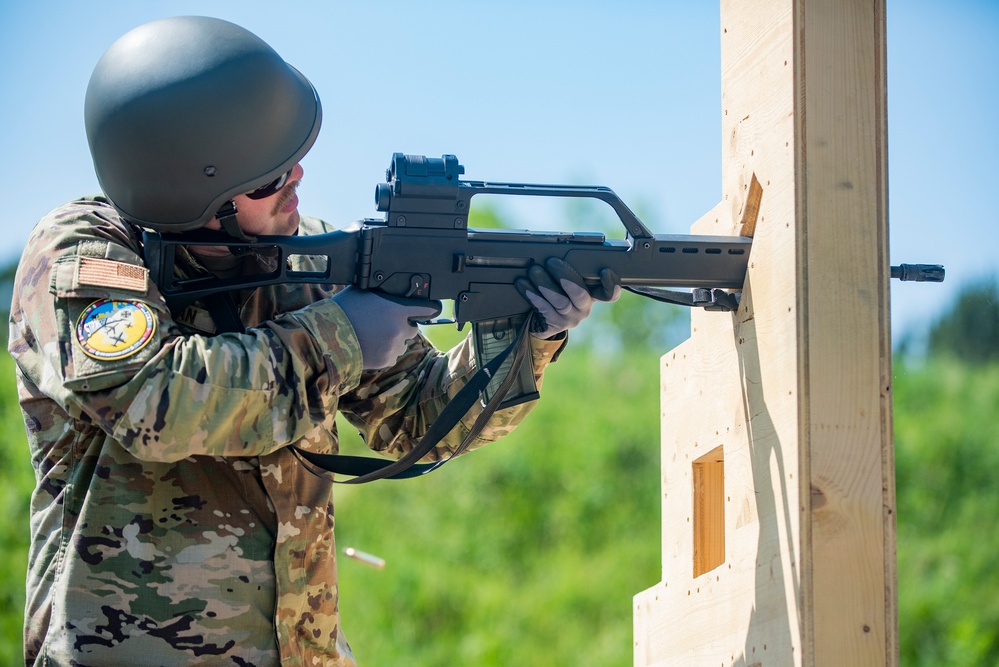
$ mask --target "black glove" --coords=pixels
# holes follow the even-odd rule
[[[373,292],[348,287],[333,296],[332,300],[339,305],[350,321],[360,346],[365,371],[391,367],[407,349],[407,341],[417,335],[417,325],[413,322],[434,317],[440,314],[442,307],[439,301],[395,298],[390,300]]]
[[[528,279],[521,278],[515,281],[516,288],[537,309],[539,317],[535,318],[537,330],[532,329],[532,335],[538,338],[546,339],[575,327],[589,315],[595,301],[613,302],[617,300],[621,293],[620,279],[614,271],[604,268],[599,274],[601,285],[588,289],[582,277],[569,263],[557,258],[549,258],[544,267],[535,264],[528,271]]]

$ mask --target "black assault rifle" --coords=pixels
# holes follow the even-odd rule
[[[569,262],[589,284],[599,285],[599,271],[609,267],[619,276],[624,289],[670,302],[719,310],[735,310],[738,296],[725,290],[742,290],[752,239],[732,236],[653,235],[613,191],[605,187],[495,183],[458,180],[465,169],[454,155],[433,158],[395,153],[385,181],[375,187],[376,210],[385,212],[384,219],[365,219],[353,228],[312,236],[260,236],[252,242],[220,241],[218,235],[144,233],[145,262],[172,312],[178,313],[191,303],[222,292],[278,283],[311,283],[350,284],[390,296],[454,301],[453,319],[438,319],[431,323],[471,324],[480,365],[504,350],[533,309],[513,285],[532,266],[555,256]],[[477,194],[523,195],[594,198],[610,205],[626,229],[624,240],[609,240],[600,232],[559,232],[468,229],[470,199]],[[225,279],[208,276],[180,280],[174,270],[176,247],[194,245],[228,245],[235,253],[256,250],[277,253],[276,268],[271,272]],[[507,395],[506,406],[538,397],[529,363],[519,373],[516,388]],[[289,259],[297,255],[325,258],[324,271],[295,271]],[[502,377],[503,368],[488,388],[494,391]],[[660,288],[694,288],[689,293]]]
[[[752,239],[743,236],[653,235],[615,193],[606,187],[504,183],[459,180],[465,169],[452,154],[439,159],[395,153],[385,180],[375,187],[376,210],[386,213],[383,219],[363,219],[354,228],[311,236],[261,236],[249,243],[198,233],[144,235],[145,262],[172,312],[178,313],[191,303],[227,291],[280,283],[309,283],[350,284],[388,296],[454,301],[453,319],[439,319],[431,323],[472,323],[477,359],[482,366],[506,349],[531,313],[532,307],[513,285],[516,279],[526,276],[529,267],[555,257],[567,261],[592,285],[597,285],[602,268],[613,269],[625,289],[664,301],[714,310],[736,310],[739,295],[726,290],[741,290],[745,279]],[[469,202],[475,194],[525,195],[600,199],[610,205],[625,228],[625,239],[608,241],[603,233],[494,230],[468,229]],[[234,252],[267,251],[277,254],[276,268],[270,272],[225,279],[209,276],[181,279],[174,272],[176,247],[194,245],[228,245]],[[517,375],[502,407],[538,397],[529,363]],[[943,267],[916,265],[893,266],[893,276],[906,280],[943,280]],[[324,270],[296,271],[289,260],[297,254],[326,259]],[[487,399],[496,390],[505,374],[502,366],[485,393]]]

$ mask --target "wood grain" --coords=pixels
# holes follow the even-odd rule
[[[691,338],[662,357],[663,582],[635,597],[635,665],[894,665],[898,664],[888,296],[884,0],[726,0],[722,2],[722,201],[691,228],[696,234],[752,233],[754,241],[743,299],[737,314],[693,312]],[[696,504],[717,496],[717,478],[695,484],[696,462],[723,451],[723,560],[699,560],[696,546],[709,544],[695,526]]]

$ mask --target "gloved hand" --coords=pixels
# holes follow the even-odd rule
[[[546,339],[576,326],[588,316],[595,301],[613,302],[617,300],[621,293],[620,279],[614,271],[605,268],[599,273],[601,285],[590,289],[587,288],[582,277],[569,263],[557,258],[549,258],[543,267],[534,264],[528,271],[528,279],[522,278],[515,281],[516,288],[536,309],[539,315],[536,319],[538,331],[532,330],[532,335],[538,338]]]
[[[417,334],[417,325],[412,322],[435,317],[440,314],[442,307],[440,302],[414,299],[401,299],[391,300],[373,292],[348,287],[333,296],[332,300],[339,305],[350,321],[360,346],[365,371],[391,367],[407,349],[406,342]]]

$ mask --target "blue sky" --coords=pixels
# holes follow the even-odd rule
[[[324,130],[306,161],[301,210],[339,224],[375,215],[372,194],[393,152],[458,155],[470,180],[604,184],[616,190],[656,233],[681,233],[720,200],[719,5],[707,1],[657,2],[650,0],[510,2],[302,2],[294,3],[157,1],[19,2],[0,0],[0,56],[6,65],[0,84],[0,182],[6,185],[6,230],[0,239],[0,260],[15,259],[36,220],[67,199],[97,190],[83,129],[82,99],[92,67],[114,39],[138,24],[163,16],[205,13],[236,21],[259,35],[312,80],[324,102]],[[999,0],[888,0],[889,209],[891,261],[945,263],[949,275],[944,285],[892,284],[893,329],[896,340],[939,314],[964,282],[996,273],[999,219],[993,200],[998,163]],[[517,225],[551,229],[562,224],[562,209],[534,200],[508,209]]]

